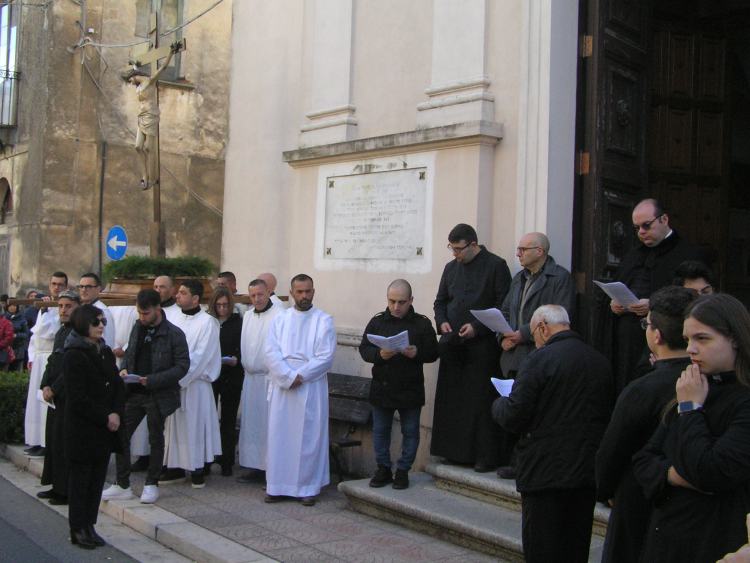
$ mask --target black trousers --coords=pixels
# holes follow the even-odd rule
[[[582,489],[558,490],[530,493],[522,493],[522,535],[524,555],[527,563],[584,563],[588,562],[593,520],[593,513],[595,502],[595,489]]]
[[[219,462],[222,467],[233,467],[235,460],[235,454],[238,440],[237,419],[244,379],[244,371],[240,377],[222,376],[212,384],[215,400],[220,413],[220,430],[222,453]]]
[[[128,398],[125,405],[124,420],[120,428],[121,449],[122,453],[116,455],[117,481],[119,486],[126,488],[130,486],[131,463],[130,444],[132,436],[145,416],[147,421],[149,435],[150,455],[149,465],[145,482],[146,485],[157,485],[159,476],[162,470],[165,444],[164,439],[164,428],[165,420],[151,394],[140,394],[132,393]]]
[[[101,497],[109,460],[109,453],[89,462],[69,461],[70,468],[68,498],[69,508],[69,523],[71,530],[77,530],[96,524]]]

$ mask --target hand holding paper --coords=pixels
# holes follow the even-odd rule
[[[54,403],[50,401],[46,401],[44,398],[42,389],[38,389],[37,392],[36,397],[37,395],[37,400],[43,403],[49,407],[49,408],[56,409],[56,407]]]
[[[128,384],[129,383],[140,383],[140,380],[141,376],[134,374],[132,374],[128,373],[127,375],[123,375],[122,378],[124,382],[124,383]]]
[[[484,310],[470,310],[471,313],[483,324],[489,328],[494,332],[502,334],[513,332],[513,330],[510,326],[500,310],[496,308],[492,308]]]
[[[637,304],[639,300],[626,285],[621,282],[604,283],[599,281],[594,280],[594,284],[599,287],[614,301],[620,305],[627,308],[629,305]]]
[[[400,352],[406,349],[409,345],[408,331],[403,331],[395,336],[388,337],[372,334],[368,334],[366,335],[369,342],[382,349]]]

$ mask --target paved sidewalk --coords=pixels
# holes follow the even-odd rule
[[[200,561],[229,561],[336,562],[420,562],[427,561],[480,563],[493,562],[497,559],[402,527],[357,513],[348,508],[346,497],[333,486],[325,488],[314,507],[304,507],[292,500],[269,505],[263,502],[265,494],[261,484],[245,485],[236,482],[237,468],[233,477],[221,477],[216,466],[204,489],[192,489],[189,481],[160,486],[161,496],[155,507],[141,504],[136,500],[102,503],[102,509],[108,514],[189,558]],[[145,473],[134,473],[131,478],[134,494],[140,494]],[[24,465],[24,459],[19,459],[16,447],[7,447],[15,452],[11,457],[17,465]],[[25,465],[32,473],[40,470],[40,463],[29,463],[27,458]],[[110,467],[109,480],[114,477],[113,462]]]

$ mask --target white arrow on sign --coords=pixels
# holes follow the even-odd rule
[[[123,247],[127,246],[127,242],[118,240],[117,236],[116,235],[109,239],[107,243],[110,248],[114,251],[117,251],[118,246],[119,247]]]

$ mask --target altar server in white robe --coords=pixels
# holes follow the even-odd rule
[[[114,350],[116,346],[115,341],[115,322],[111,312],[108,306],[99,300],[99,298],[102,287],[101,281],[98,275],[92,272],[88,272],[81,276],[78,287],[82,304],[90,304],[102,310],[106,322],[104,329],[103,338],[108,346]]]
[[[114,346],[112,349],[115,356],[118,369],[121,367],[124,357],[131,331],[138,317],[137,311],[135,306],[114,306],[108,307],[114,322]],[[148,438],[148,429],[145,416],[131,438],[130,451],[132,456],[143,457],[150,455],[150,448]],[[145,470],[147,467],[147,460],[137,464],[136,470]]]
[[[244,314],[241,337],[241,355],[244,372],[240,411],[241,419],[239,442],[239,461],[241,466],[251,470],[237,480],[241,482],[254,482],[264,480],[266,467],[266,451],[268,424],[268,370],[265,362],[264,347],[269,328],[273,319],[286,310],[270,300],[270,291],[266,283],[259,278],[250,282],[248,290],[252,308]]]
[[[270,380],[266,488],[265,502],[278,502],[282,496],[297,497],[304,506],[313,506],[321,488],[329,483],[328,398],[327,373],[333,362],[336,346],[336,334],[332,317],[311,305],[314,294],[313,280],[304,273],[292,278],[290,293],[295,305],[275,318],[266,339],[265,354]]]
[[[179,479],[178,470],[190,471],[193,489],[205,487],[204,468],[206,463],[213,462],[215,457],[221,454],[221,442],[218,416],[211,383],[218,378],[221,368],[221,358],[218,321],[200,308],[200,299],[203,293],[203,285],[196,280],[188,279],[181,283],[175,300],[182,311],[169,320],[183,331],[187,341],[190,357],[190,367],[187,374],[180,380],[181,392],[181,407],[167,419],[165,429],[165,464],[169,469],[164,479],[159,479],[160,484]]]
[[[47,309],[43,308],[37,314],[37,319],[33,328],[28,349],[28,359],[30,366],[30,374],[25,413],[25,442],[29,447],[24,452],[31,456],[40,457],[44,456],[46,416],[48,407],[37,399],[37,395],[49,356],[53,350],[54,337],[60,328],[60,324],[57,307],[53,306]],[[49,296],[43,299],[49,300],[56,299],[60,293],[68,288],[68,277],[64,272],[58,271],[52,274],[49,283]]]

